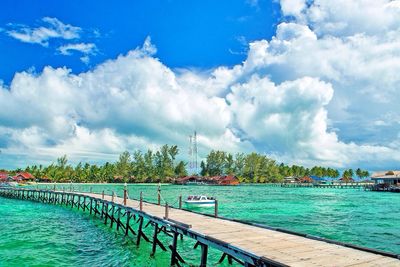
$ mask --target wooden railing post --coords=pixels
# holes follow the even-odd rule
[[[166,202],[165,207],[165,214],[164,219],[167,219],[168,221],[168,214],[169,216],[168,211],[169,206],[168,208],[168,202]]]
[[[179,209],[182,209],[182,195],[180,195],[179,198]]]
[[[158,195],[158,205],[162,204],[161,203],[161,189],[159,184],[158,187],[158,191],[157,189]]]
[[[144,193],[140,192],[140,204],[139,202],[140,211],[144,210],[143,209],[143,194]]]
[[[124,186],[124,199],[123,203],[126,207],[127,199],[127,183],[125,183]]]
[[[215,199],[215,204],[214,208],[215,206],[214,212],[214,216],[217,217],[218,217],[218,201],[219,200]]]
[[[102,192],[102,198],[104,201],[104,189]]]
[[[111,202],[114,202],[115,193],[116,192],[112,191],[112,197]]]

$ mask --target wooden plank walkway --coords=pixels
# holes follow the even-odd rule
[[[233,249],[247,252],[289,266],[365,266],[386,266],[390,267],[400,266],[400,260],[395,258],[343,246],[300,236],[263,228],[229,220],[203,215],[179,209],[170,208],[168,212],[168,218],[172,221],[174,221],[191,226],[190,231],[195,232],[200,236],[204,236],[208,239],[215,239],[222,243],[227,244]],[[165,211],[165,207],[154,204],[143,202],[143,212],[164,221]],[[140,201],[128,199],[126,205],[134,209],[138,209]],[[101,199],[103,195],[90,193],[77,193],[82,195],[94,198]],[[113,201],[119,204],[123,203],[123,198],[115,197]],[[112,201],[112,196],[105,196],[105,200]]]

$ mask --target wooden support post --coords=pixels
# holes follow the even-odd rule
[[[91,197],[90,202],[90,215],[92,215],[93,205],[93,200]]]
[[[128,211],[126,215],[127,217],[127,219],[125,229],[125,236],[129,235],[128,234],[128,231],[130,226],[129,224],[131,216],[130,211]]]
[[[83,205],[82,208],[84,212],[86,208],[86,196],[84,196],[83,199]]]
[[[121,222],[120,223],[121,212],[121,208],[118,208],[117,224],[117,230],[118,232]]]
[[[140,201],[139,206],[141,212],[143,209],[143,194],[144,193],[140,192]]]
[[[104,202],[102,202],[102,207],[101,214],[100,218],[102,219],[104,214]]]
[[[157,242],[158,238],[157,240],[158,229],[158,225],[156,222],[154,225],[154,232],[153,236],[152,251],[151,256],[154,256],[156,251]]]
[[[185,263],[183,259],[181,257],[177,252],[177,239],[179,234],[176,232],[174,232],[173,235],[173,240],[172,245],[169,246],[171,250],[171,259],[170,266],[176,266],[174,265],[180,266],[179,262]]]
[[[206,267],[207,265],[207,260],[208,250],[208,246],[204,244],[201,244],[201,260],[200,267]]]
[[[107,224],[108,216],[109,216],[108,213],[108,203],[106,203],[106,206],[105,211],[106,209],[105,214],[105,220],[104,224]]]
[[[79,211],[80,205],[80,201],[81,197],[79,194],[78,198],[77,207]]]
[[[218,217],[218,201],[219,200],[215,199],[214,213],[214,217],[218,218],[216,217]]]
[[[179,209],[182,209],[182,195],[180,195],[179,198]]]
[[[143,221],[143,217],[140,217],[139,220],[139,225],[137,239],[136,245],[139,246],[140,246],[140,243],[142,231]]]
[[[115,208],[114,204],[112,204],[111,213],[111,219],[110,217],[111,223],[110,222],[110,227],[111,229],[115,220],[114,214],[115,212]]]
[[[155,254],[157,245],[159,245],[162,250],[165,251],[166,251],[166,249],[162,243],[159,240],[157,236],[161,229],[160,230],[157,223],[154,223],[154,230],[152,246],[152,251],[151,256],[154,256]]]
[[[124,186],[124,198],[123,205],[125,205],[126,207],[127,199],[127,183],[125,183]]]

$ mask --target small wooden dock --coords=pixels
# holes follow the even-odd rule
[[[235,261],[247,266],[389,266],[400,266],[400,255],[370,249],[328,240],[321,238],[244,222],[232,220],[215,216],[196,213],[178,208],[170,208],[168,204],[162,205],[145,202],[142,198],[138,199],[129,199],[125,189],[123,197],[119,197],[95,193],[61,192],[63,191],[5,188],[0,188],[0,196],[41,202],[62,205],[83,210],[103,220],[107,224],[126,235],[135,236],[137,245],[143,240],[152,244],[152,253],[155,254],[157,247],[165,251],[169,248],[171,255],[171,266],[181,266],[185,261],[177,250],[177,238],[185,236],[197,241],[195,248],[201,247],[199,252],[201,256],[200,266],[207,266],[208,247],[212,247],[222,252],[220,261],[226,260],[230,262]],[[162,244],[158,238],[160,234],[171,236],[171,245]],[[143,231],[144,226],[154,226],[153,237],[147,237]]]
[[[326,188],[345,189],[365,189],[371,185],[372,184],[366,183],[317,183],[281,183],[280,186],[281,187],[296,188],[300,187],[313,188]]]

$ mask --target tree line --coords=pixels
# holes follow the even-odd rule
[[[294,165],[290,166],[282,163],[278,163],[274,160],[265,155],[257,153],[243,154],[245,153],[238,153],[234,155],[223,151],[216,151],[212,150],[207,156],[206,160],[201,162],[200,167],[201,169],[200,174],[204,176],[212,176],[226,174],[236,175],[242,182],[256,183],[277,182],[282,182],[284,178],[289,176],[296,177],[312,176],[323,177],[328,177],[334,179],[339,178],[340,172],[336,169],[317,166],[310,168],[306,168],[302,166]],[[369,176],[369,172],[358,168],[356,172],[357,176],[361,179],[365,178]],[[353,177],[354,173],[352,169],[348,169],[343,172],[343,177],[349,178]]]
[[[47,179],[53,182],[80,182],[85,183],[106,182],[110,183],[115,182],[127,182],[131,183],[146,182],[169,182],[178,177],[188,176],[187,163],[181,160],[176,160],[179,153],[179,148],[175,145],[164,145],[158,151],[147,150],[145,153],[140,150],[135,150],[132,154],[127,151],[120,154],[119,159],[115,162],[107,162],[102,165],[83,163],[81,162],[74,166],[68,163],[67,156],[64,155],[48,166],[38,165],[27,166],[24,171],[31,173],[34,177]],[[276,161],[265,155],[253,152],[249,154],[239,153],[234,155],[225,151],[212,150],[201,163],[199,173],[190,173],[190,175],[212,176],[225,175],[234,175],[238,177],[241,182],[254,183],[283,182],[284,178],[289,176],[300,177],[312,175],[322,177],[338,178],[341,175],[337,169],[328,168],[317,166],[311,168],[295,165],[290,166]],[[358,168],[355,173],[360,179],[368,177],[369,173]],[[343,172],[342,177],[353,177],[354,172],[351,168]],[[10,172],[15,173],[23,170],[21,168]]]

